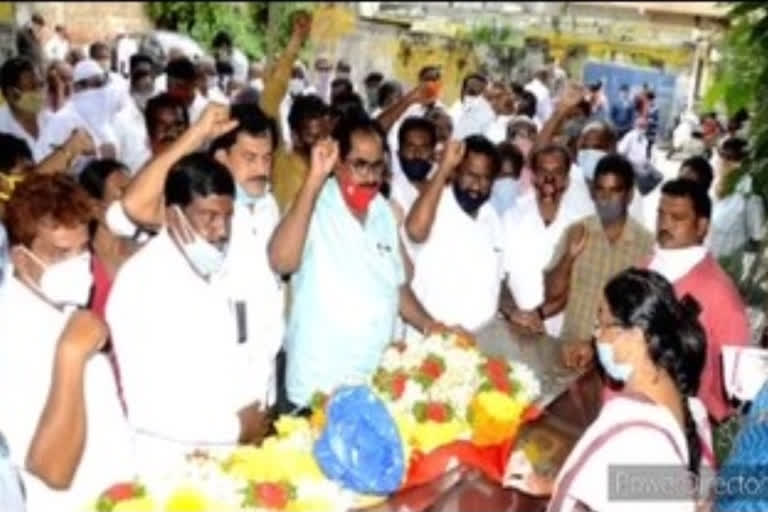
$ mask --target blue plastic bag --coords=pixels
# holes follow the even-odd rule
[[[359,493],[382,495],[389,494],[399,489],[404,479],[405,465],[401,440],[394,420],[383,403],[367,386],[343,387],[334,393],[327,404],[325,429],[314,445],[314,455],[319,466],[328,478],[337,482],[346,488]]]

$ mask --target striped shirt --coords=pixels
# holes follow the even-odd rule
[[[628,218],[621,236],[614,244],[609,241],[599,219],[595,214],[580,221],[586,227],[587,237],[585,248],[575,261],[572,269],[563,329],[562,334],[566,339],[585,340],[591,337],[603,288],[612,277],[631,266],[639,264],[651,254],[654,241],[653,235],[631,218]],[[561,238],[556,249],[553,262],[557,263],[568,248],[568,231]]]

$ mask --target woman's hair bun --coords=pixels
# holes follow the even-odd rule
[[[687,316],[692,319],[697,319],[701,311],[701,307],[698,301],[689,294],[684,295],[680,301],[680,303]]]

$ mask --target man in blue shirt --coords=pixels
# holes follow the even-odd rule
[[[618,101],[613,104],[611,108],[611,119],[616,129],[619,140],[633,128],[635,115],[635,107],[629,96],[629,88],[627,84],[623,84],[620,89]]]
[[[351,118],[340,125],[333,136],[338,142],[322,141],[313,147],[310,171],[295,200],[275,231],[268,249],[272,268],[279,274],[293,274],[291,280],[293,302],[288,323],[286,339],[287,366],[286,371],[287,403],[278,406],[284,414],[294,412],[308,405],[315,392],[331,392],[340,385],[364,383],[374,371],[385,348],[392,340],[397,314],[424,334],[444,328],[433,320],[415,297],[409,283],[393,210],[378,192],[386,169],[386,137],[377,122],[363,118]]]

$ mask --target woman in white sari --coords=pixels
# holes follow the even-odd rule
[[[688,296],[681,303],[676,299],[672,286],[658,274],[648,270],[629,269],[616,276],[606,285],[600,307],[595,335],[598,357],[609,379],[622,387],[622,391],[605,403],[598,418],[592,423],[573,449],[551,487],[538,477],[531,478],[528,488],[537,494],[552,494],[548,512],[572,512],[590,510],[599,512],[666,511],[684,512],[696,510],[696,497],[689,484],[691,475],[698,475],[702,465],[711,465],[711,438],[703,405],[695,398],[706,353],[705,335],[696,318],[699,306]]]

